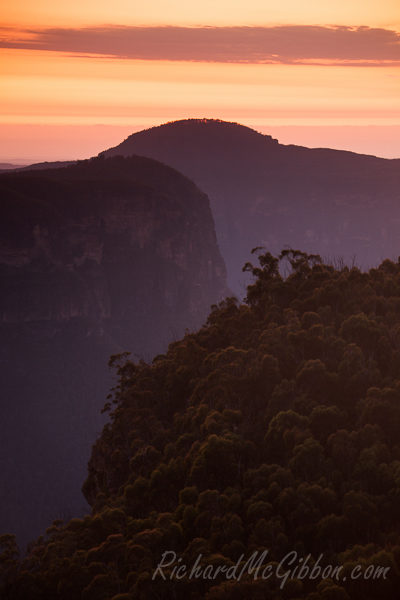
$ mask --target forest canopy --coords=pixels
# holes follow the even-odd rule
[[[326,265],[319,256],[286,249],[278,257],[258,249],[258,266],[248,263],[244,268],[254,277],[242,304],[232,297],[213,307],[205,325],[196,333],[188,333],[150,364],[130,361],[128,353],[111,358],[118,380],[104,409],[111,418],[93,448],[83,492],[93,509],[91,515],[64,523],[56,520],[43,536],[31,545],[26,556],[20,559],[12,535],[0,537],[1,598],[53,600],[203,599],[209,600],[246,599],[370,600],[398,598],[400,547],[400,263],[388,260],[366,273],[354,267]],[[165,551],[172,551],[191,566],[201,554],[201,565],[231,565],[246,560],[255,552],[268,552],[268,563],[277,564],[290,553],[326,565],[342,565],[341,578],[288,578],[283,587],[277,577],[261,580],[248,574],[240,580],[227,580],[223,573],[212,580],[152,576]],[[364,570],[385,567],[385,577],[350,577],[357,565]],[[172,566],[163,572],[171,575]]]

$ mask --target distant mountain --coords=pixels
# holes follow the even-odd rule
[[[7,171],[16,169],[21,168],[21,165],[19,165],[12,163],[4,162],[0,162],[0,171]]]
[[[56,169],[68,166],[71,166],[80,161],[72,160],[70,161],[48,161],[37,163],[32,164],[27,166],[19,167],[19,170],[23,171],[30,170],[28,171],[37,170]]]
[[[270,137],[238,124],[206,119],[190,119],[167,124],[133,134],[119,145],[104,152],[103,156],[138,154],[154,158],[174,167],[190,178],[209,195],[216,226],[218,241],[228,269],[228,284],[241,296],[246,288],[239,274],[243,265],[249,258],[251,248],[259,245],[276,254],[286,245],[322,255],[326,260],[340,257],[349,262],[354,261],[362,267],[374,266],[384,257],[396,258],[400,253],[400,160],[389,160],[342,151],[282,145]]]
[[[57,169],[73,165],[80,161],[74,160],[69,161],[60,161],[48,162],[48,161],[26,165],[6,163],[0,163],[0,172],[19,171],[47,170],[48,169]]]
[[[175,170],[147,158],[90,159],[67,168],[3,174],[0,178],[0,333],[2,341],[0,348],[1,408],[0,532],[17,532],[21,541],[38,534],[55,518],[82,513],[85,504],[80,492],[90,448],[103,424],[100,412],[111,384],[107,371],[107,362],[110,354],[131,351],[134,359],[150,359],[183,333],[202,324],[211,305],[226,295],[225,267],[217,246],[214,226],[207,196]]]

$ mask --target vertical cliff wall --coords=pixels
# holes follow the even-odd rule
[[[8,174],[0,177],[0,327],[2,343],[0,348],[1,400],[1,466],[0,531],[17,532],[22,542],[42,530],[55,518],[81,513],[85,506],[80,491],[90,447],[103,424],[100,412],[111,384],[106,365],[110,354],[131,350],[134,358],[149,359],[189,329],[201,326],[210,306],[226,294],[225,267],[218,249],[208,198],[188,180],[172,169],[149,159],[133,157],[87,160],[66,169]]]

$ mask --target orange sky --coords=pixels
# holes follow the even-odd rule
[[[46,0],[15,0],[0,11],[0,161],[83,158],[119,141],[131,131],[170,120],[191,117],[211,117],[237,121],[275,135],[284,142],[340,147],[391,157],[400,156],[399,130],[400,124],[400,11],[397,0],[300,1],[233,0],[206,0],[201,5],[179,0],[151,0],[146,4],[123,0],[50,1]]]

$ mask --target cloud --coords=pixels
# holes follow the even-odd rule
[[[340,26],[292,26],[258,27],[178,27],[172,26],[150,27],[112,26],[77,28],[26,29],[21,31],[9,28],[0,28],[0,47],[63,52],[91,55],[99,55],[127,59],[213,62],[224,63],[248,63],[375,65],[400,65],[400,34],[394,30],[379,28]]]

